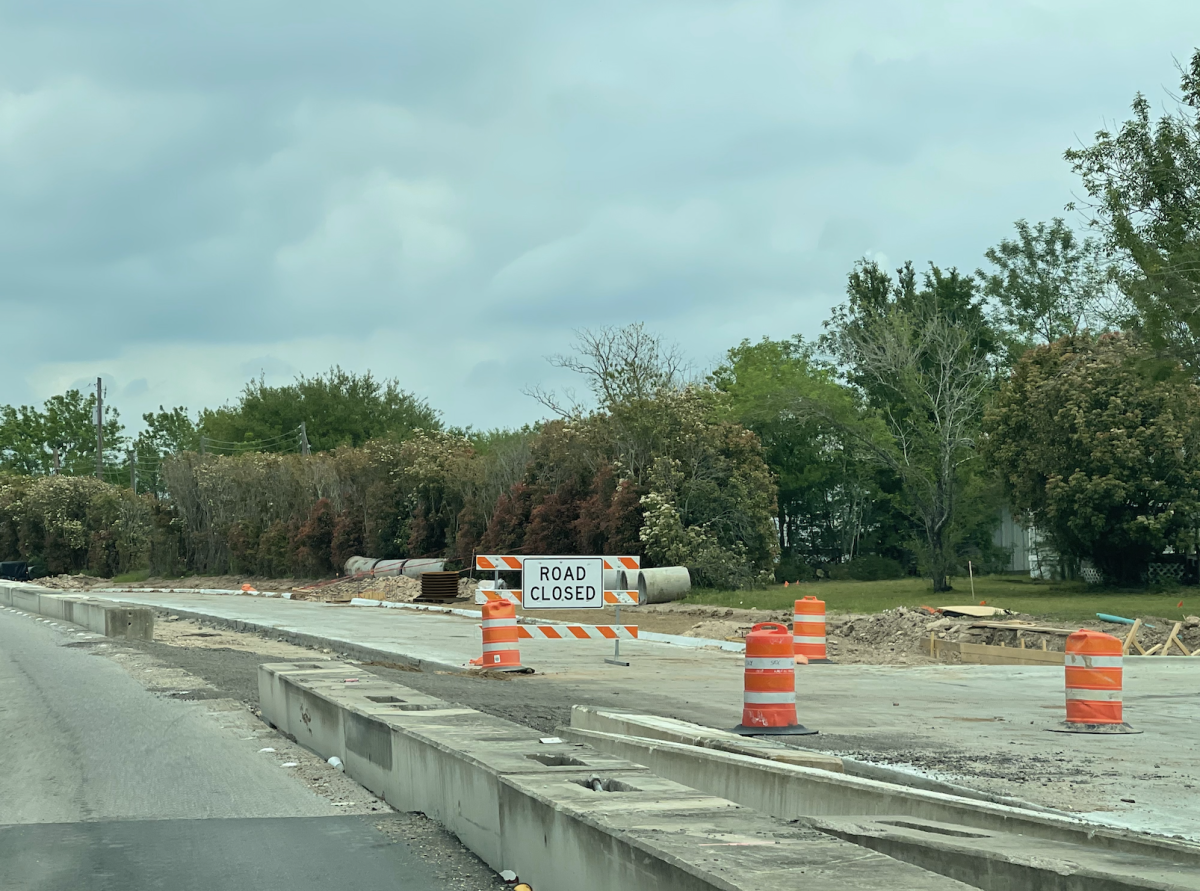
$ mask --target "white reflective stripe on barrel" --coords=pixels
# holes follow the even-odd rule
[[[1071,700],[1100,701],[1105,701],[1118,702],[1122,701],[1121,690],[1100,690],[1076,688],[1066,688],[1066,699]]]
[[[798,614],[794,614],[794,622],[805,623],[819,622],[824,623],[826,619],[825,614]]]
[[[826,638],[823,636],[811,636],[793,635],[793,639],[794,643],[811,644],[821,644],[825,642]]]
[[[748,670],[795,670],[795,662],[794,657],[746,657],[745,662],[745,668]]]
[[[483,652],[487,653],[499,651],[506,651],[518,649],[517,642],[513,641],[505,642],[483,642]]]
[[[483,619],[483,627],[486,629],[504,627],[515,627],[518,621],[514,618],[502,618],[500,619]]]
[[[795,700],[795,692],[788,693],[784,692],[777,693],[750,691],[745,691],[744,696],[744,703],[749,704],[760,704],[758,705],[770,704],[793,703]]]
[[[1065,657],[1065,665],[1069,667],[1094,668],[1121,668],[1123,664],[1123,656],[1096,656],[1083,654],[1067,653]]]

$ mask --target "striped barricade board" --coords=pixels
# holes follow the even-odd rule
[[[475,569],[486,571],[522,571],[524,561],[528,555],[475,555]],[[640,569],[640,557],[634,556],[603,556],[604,570],[615,570],[619,569],[632,570]]]
[[[483,604],[489,602],[506,601],[511,602],[519,606],[522,604],[520,589],[509,590],[503,589],[498,590],[481,586],[476,588],[475,597],[475,604]],[[605,605],[618,605],[635,606],[639,605],[639,592],[635,590],[622,590],[618,591],[603,591]]]
[[[613,640],[638,638],[638,626],[634,625],[533,625],[517,624],[518,637],[524,639],[551,640]]]

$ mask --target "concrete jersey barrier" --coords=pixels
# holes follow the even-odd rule
[[[77,594],[66,594],[25,584],[0,584],[0,604],[44,617],[79,625],[91,631],[108,637],[144,640],[153,640],[154,614],[150,608],[97,599]]]
[[[466,708],[382,680],[357,667],[334,662],[295,662],[259,666],[260,702],[264,718],[323,757],[338,756],[351,777],[401,811],[420,811],[447,827],[495,871],[510,870],[539,891],[627,891],[651,887],[659,891],[792,891],[798,883],[825,891],[860,891],[867,888],[949,891],[963,887],[960,883],[811,829],[793,827],[718,797],[657,776],[642,766]]]

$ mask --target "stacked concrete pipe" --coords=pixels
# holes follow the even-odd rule
[[[637,575],[637,588],[639,592],[639,602],[643,604],[663,603],[681,599],[688,595],[691,585],[690,574],[687,568],[682,566],[641,569]]]
[[[351,576],[362,573],[371,573],[377,577],[396,576],[402,575],[410,578],[419,579],[422,573],[444,571],[445,560],[430,558],[400,559],[388,560],[357,556],[352,556],[345,563],[345,574]]]

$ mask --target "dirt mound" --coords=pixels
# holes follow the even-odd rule
[[[1028,615],[999,616],[986,620],[930,614],[924,610],[901,607],[875,614],[830,614],[826,624],[827,647],[830,658],[843,663],[887,664],[932,662],[929,653],[930,635],[939,640],[1027,648],[1060,652],[1064,650],[1067,634],[1079,627],[1102,631],[1124,640],[1131,627],[1127,625],[1094,621],[1081,624],[1041,620]],[[681,633],[686,636],[708,638],[718,640],[743,639],[756,622],[775,621],[790,625],[791,615],[783,613],[689,605],[663,612],[695,616],[700,620]],[[1147,651],[1166,640],[1175,622],[1152,617],[1145,620],[1155,628],[1139,628],[1138,640]],[[1189,650],[1200,649],[1200,617],[1191,616],[1185,620],[1178,637]],[[996,628],[976,627],[981,623],[1025,623],[1033,628]],[[1174,655],[1183,655],[1174,648]],[[644,623],[649,631],[651,622]]]
[[[97,578],[89,576],[62,574],[62,575],[46,577],[33,580],[33,584],[43,587],[56,590],[79,591],[88,590],[95,587],[112,585],[110,580]]]
[[[293,599],[313,600],[326,602],[348,600],[354,598],[374,599],[392,602],[412,602],[421,594],[421,580],[402,576],[375,577],[351,578],[317,587],[311,587],[293,592]],[[458,597],[472,599],[477,581],[460,577],[458,584]]]

